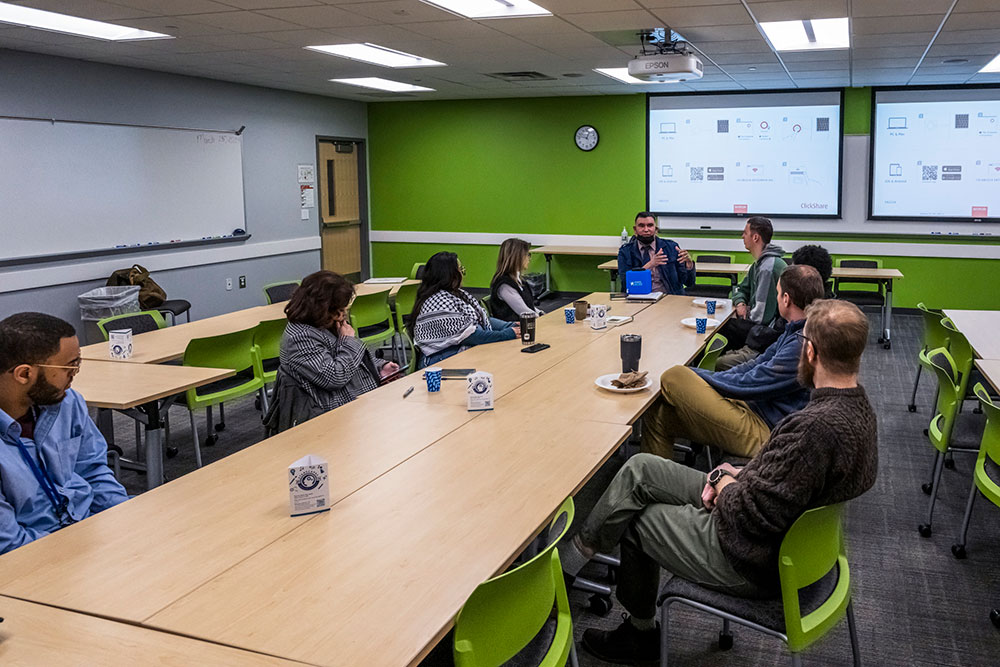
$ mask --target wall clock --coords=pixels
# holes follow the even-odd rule
[[[576,131],[574,137],[575,143],[578,148],[584,151],[591,151],[598,145],[599,137],[597,130],[592,125],[582,125]]]

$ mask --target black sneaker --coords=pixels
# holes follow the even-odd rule
[[[584,632],[582,640],[583,647],[590,653],[603,661],[617,664],[638,665],[657,664],[660,656],[660,636],[658,626],[655,630],[641,631],[633,627],[629,615],[622,613],[623,623],[611,631],[589,629]]]

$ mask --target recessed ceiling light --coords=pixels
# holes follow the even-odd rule
[[[387,91],[396,92],[412,92],[433,91],[436,89],[393,81],[377,77],[363,77],[359,78],[340,78],[330,79],[330,81],[344,84]]]
[[[969,62],[969,58],[950,58],[942,60],[942,64],[964,64]]]
[[[1000,72],[1000,54],[999,54],[991,60],[986,66],[979,70],[979,73],[996,73]]]
[[[620,82],[636,85],[646,85],[664,83],[672,83],[680,81],[657,81],[656,82],[646,81],[632,76],[628,74],[628,67],[622,68],[596,68],[592,70]]]
[[[776,51],[795,51],[828,49],[841,49],[850,47],[849,18],[841,18],[764,22],[759,24]]]
[[[369,43],[308,46],[303,48],[358,61],[395,68],[445,66],[445,63],[421,57]]]
[[[0,22],[37,29],[109,41],[128,41],[158,39],[173,39],[170,35],[73,16],[0,2]]]
[[[753,72],[757,71],[758,68],[755,66],[750,66],[746,69],[749,69],[747,70]]]
[[[424,3],[467,18],[477,19],[512,18],[551,16],[551,12],[536,4],[527,0],[420,0]]]

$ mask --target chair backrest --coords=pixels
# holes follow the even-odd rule
[[[923,318],[923,346],[925,350],[934,349],[940,347],[948,347],[950,331],[941,323],[944,315],[942,310],[928,308],[922,301],[916,305]]]
[[[261,364],[266,360],[274,359],[280,357],[280,345],[286,326],[288,322],[286,318],[282,318],[260,322],[254,329],[253,340],[254,349]],[[276,369],[269,372],[264,372],[264,382],[269,383],[274,381],[277,373]]]
[[[420,285],[416,284],[404,284],[398,289],[395,298],[396,321],[398,330],[402,331],[406,330],[407,317],[411,314],[415,305],[417,295]]]
[[[707,253],[701,253],[694,255],[695,262],[704,262],[718,264],[731,264],[735,262],[735,258],[733,254]]]
[[[392,336],[395,332],[395,326],[388,299],[390,292],[386,290],[370,294],[358,295],[350,306],[350,325],[357,331],[363,327],[379,326],[380,328],[374,336],[370,335],[361,339],[368,340],[376,337],[381,340]]]
[[[1000,466],[1000,406],[994,404],[987,391],[981,383],[976,383],[974,391],[981,404],[987,419],[982,438],[980,450],[974,472],[977,486],[983,494],[989,498],[994,504],[1000,505],[1000,487],[985,470],[985,461],[987,457],[995,465]]]
[[[253,348],[254,335],[256,327],[247,329],[211,337],[191,339],[186,348],[182,360],[183,365],[190,366],[231,369],[239,373],[249,371],[247,382],[210,394],[198,394],[196,389],[187,390],[187,403],[190,410],[202,405],[218,403],[222,400],[252,393],[264,385],[262,368]]]
[[[931,419],[928,429],[928,438],[938,451],[945,452],[949,445],[961,398],[963,394],[960,387],[961,375],[952,356],[947,349],[940,347],[921,354],[921,363],[935,372],[938,382],[938,395],[935,414]]]
[[[789,650],[794,654],[800,652],[821,637],[843,617],[850,599],[850,576],[845,550],[842,523],[843,503],[808,509],[791,525],[780,546],[778,567]],[[833,592],[819,607],[803,616],[800,606],[799,591],[827,576],[834,567],[838,567],[837,582]]]
[[[424,262],[418,262],[413,264],[409,277],[410,279],[417,280],[422,280],[423,272],[425,264]]]
[[[301,282],[297,280],[291,281],[271,283],[264,286],[263,289],[268,304],[276,303],[290,300],[292,295]]]
[[[703,354],[696,367],[711,371],[715,370],[718,358],[728,343],[727,338],[721,334],[715,333],[707,343]]]
[[[572,522],[574,511],[573,498],[568,498],[561,506],[551,524],[548,546],[529,561],[478,586],[456,617],[454,633],[454,657],[457,667],[476,667],[501,665],[518,653],[537,635],[549,617],[554,604],[558,610],[557,631],[542,665],[566,665],[573,639],[569,605],[556,545]]]
[[[837,292],[845,288],[852,291],[861,291],[882,292],[881,282],[876,279],[863,278],[834,278],[834,291]],[[882,260],[869,258],[847,257],[835,260],[835,266],[842,268],[860,268],[871,269],[882,268]]]
[[[947,348],[953,360],[959,375],[958,383],[961,397],[967,396],[968,384],[975,358],[972,348],[965,335],[961,333],[949,318],[943,317],[940,322],[948,337]]]
[[[490,307],[491,299],[491,295],[486,295],[480,298],[480,302],[482,306],[486,313],[492,316],[492,312]]]
[[[707,285],[720,285],[729,286],[735,284],[735,275],[706,273],[702,272],[697,275],[696,284]],[[735,263],[735,255],[731,253],[700,253],[692,255],[695,262],[703,262],[719,264],[731,264]]]
[[[108,317],[98,321],[97,325],[105,340],[109,339],[108,331],[123,329],[131,329],[133,335],[165,328],[165,321],[161,313],[155,310],[147,310]]]

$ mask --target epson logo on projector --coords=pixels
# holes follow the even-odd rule
[[[813,202],[814,203],[802,203],[800,208],[807,209],[828,209],[830,205],[826,204],[822,204]]]
[[[643,63],[643,67],[648,70],[651,69],[661,70],[670,69],[670,65],[669,61],[649,61]]]

